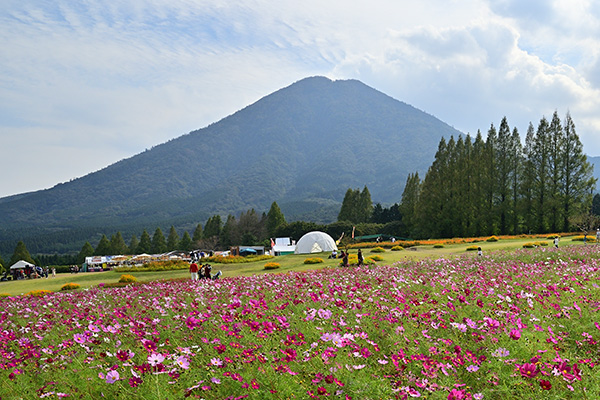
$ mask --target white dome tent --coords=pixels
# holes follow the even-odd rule
[[[296,245],[294,253],[297,254],[306,254],[324,252],[329,252],[337,249],[336,243],[332,237],[327,234],[323,232],[317,231],[307,233],[299,239]]]

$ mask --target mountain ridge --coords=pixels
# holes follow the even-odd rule
[[[48,189],[0,199],[0,242],[9,238],[11,230],[25,227],[51,231],[95,227],[102,229],[119,226],[146,226],[150,229],[159,224],[186,220],[203,223],[209,216],[233,214],[252,208],[265,212],[273,201],[277,201],[289,220],[304,219],[311,215],[320,215],[318,222],[329,222],[334,219],[346,189],[367,186],[374,200],[384,203],[399,202],[407,175],[416,171],[424,174],[433,159],[440,138],[462,134],[434,117],[355,80],[332,80],[322,77],[309,77],[274,92],[215,123],[155,146],[148,150],[110,165],[98,171]]]

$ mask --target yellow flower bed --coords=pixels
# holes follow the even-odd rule
[[[62,291],[79,289],[81,286],[80,284],[74,283],[67,283],[63,285],[60,290]]]

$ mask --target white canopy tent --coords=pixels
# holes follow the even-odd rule
[[[24,269],[29,266],[29,267],[33,268],[36,266],[23,260],[21,260],[17,262],[10,267],[10,270],[23,269]]]
[[[326,233],[319,231],[313,231],[306,234],[300,238],[296,245],[295,254],[306,254],[324,252],[330,252],[334,250],[337,250],[337,246],[333,238]]]

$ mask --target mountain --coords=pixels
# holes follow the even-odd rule
[[[431,163],[441,137],[457,136],[461,133],[428,114],[384,94],[356,80],[332,81],[323,77],[311,77],[292,84],[213,124],[162,144],[135,156],[122,160],[99,171],[49,189],[0,199],[0,252],[6,251],[6,241],[14,242],[17,236],[41,236],[78,230],[86,237],[92,232],[111,234],[119,230],[124,231],[147,228],[150,232],[157,226],[192,226],[216,214],[227,215],[254,208],[259,212],[267,211],[272,201],[277,201],[289,221],[298,219],[326,222],[334,221],[347,188],[368,187],[374,202],[391,203],[400,201],[407,175],[418,170],[423,176]],[[89,238],[82,237],[75,251]]]

